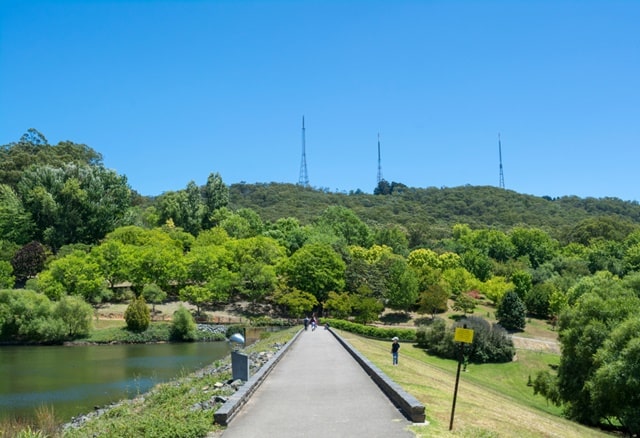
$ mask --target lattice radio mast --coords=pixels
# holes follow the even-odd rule
[[[304,187],[309,187],[309,182],[307,169],[306,156],[306,147],[305,130],[304,115],[302,121],[302,152],[300,169],[299,178],[298,184]]]
[[[505,188],[504,177],[502,159],[501,145],[500,134],[498,134],[499,155],[499,187],[503,189]]]
[[[380,140],[380,136],[378,132],[378,160],[377,179],[377,180],[378,185],[383,179],[381,163],[381,153]]]

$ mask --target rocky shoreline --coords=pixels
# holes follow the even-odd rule
[[[122,400],[105,406],[96,406],[92,412],[76,416],[62,426],[62,431],[80,427],[92,420],[99,417],[112,409],[130,401],[131,400]],[[278,351],[286,345],[283,343],[276,343],[271,346],[272,350],[255,352],[249,353],[250,374],[253,375],[265,365],[273,356]],[[213,364],[196,371],[184,379],[203,378],[201,377],[220,375],[231,372],[231,364],[230,357],[227,357],[222,364]],[[198,403],[191,407],[192,410],[209,410],[213,413],[216,406],[227,401],[227,398],[216,395],[203,402]],[[235,393],[245,382],[240,380],[217,381],[213,386],[218,390],[222,388],[227,388],[230,394]],[[154,391],[152,388],[149,392],[137,396],[132,400],[138,400],[143,399],[150,393]],[[174,380],[168,384],[179,384],[179,380]],[[193,390],[208,391],[208,387]]]

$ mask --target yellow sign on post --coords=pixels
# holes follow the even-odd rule
[[[474,329],[470,329],[462,328],[459,327],[455,329],[454,337],[454,341],[456,342],[469,343],[473,343]]]

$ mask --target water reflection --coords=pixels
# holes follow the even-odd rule
[[[95,406],[102,406],[124,398],[130,398],[147,391],[156,384],[199,369],[227,356],[230,348],[226,342],[207,343],[197,343],[58,347],[8,347],[0,347],[0,416],[14,416],[31,417],[36,408],[42,405],[53,406],[57,416],[64,420],[89,411]]]

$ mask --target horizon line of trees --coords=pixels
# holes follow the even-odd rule
[[[540,375],[535,381],[535,390],[565,407],[568,416],[587,424],[615,423],[632,433],[638,433],[638,363],[640,339],[637,328],[640,305],[640,227],[633,217],[635,204],[624,204],[618,214],[588,216],[553,234],[543,227],[513,225],[504,230],[485,225],[428,221],[418,209],[410,228],[400,223],[363,220],[358,210],[341,205],[324,205],[319,214],[302,220],[290,215],[267,221],[253,208],[234,208],[231,199],[254,199],[260,192],[265,196],[259,211],[282,202],[268,198],[279,195],[265,187],[236,186],[245,198],[233,194],[218,174],[212,174],[203,188],[190,182],[185,190],[165,193],[152,201],[136,196],[126,184],[126,179],[101,167],[101,157],[83,145],[50,146],[35,131],[16,144],[0,149],[0,287],[24,286],[57,303],[74,296],[92,305],[143,296],[152,303],[164,295],[188,301],[200,309],[239,299],[256,303],[271,302],[292,316],[301,316],[315,309],[366,323],[376,319],[384,308],[435,315],[445,310],[451,299],[462,313],[472,313],[475,298],[483,296],[495,305],[503,325],[522,330],[525,314],[547,319],[558,328],[563,353],[557,374]],[[402,203],[405,196],[433,195],[451,208],[450,216],[478,208],[482,200],[457,199],[458,205],[442,199],[445,193],[401,188],[388,196],[358,195],[349,198],[364,202],[381,199],[367,208],[367,217],[376,212],[401,211],[414,204]],[[0,302],[0,327],[15,317]],[[314,193],[302,190],[298,205],[313,205]],[[551,201],[521,197],[522,202],[547,203]],[[130,283],[129,293],[115,286]],[[29,165],[32,156],[41,157]],[[463,192],[449,191],[457,197]],[[615,401],[610,390],[615,387]]]

